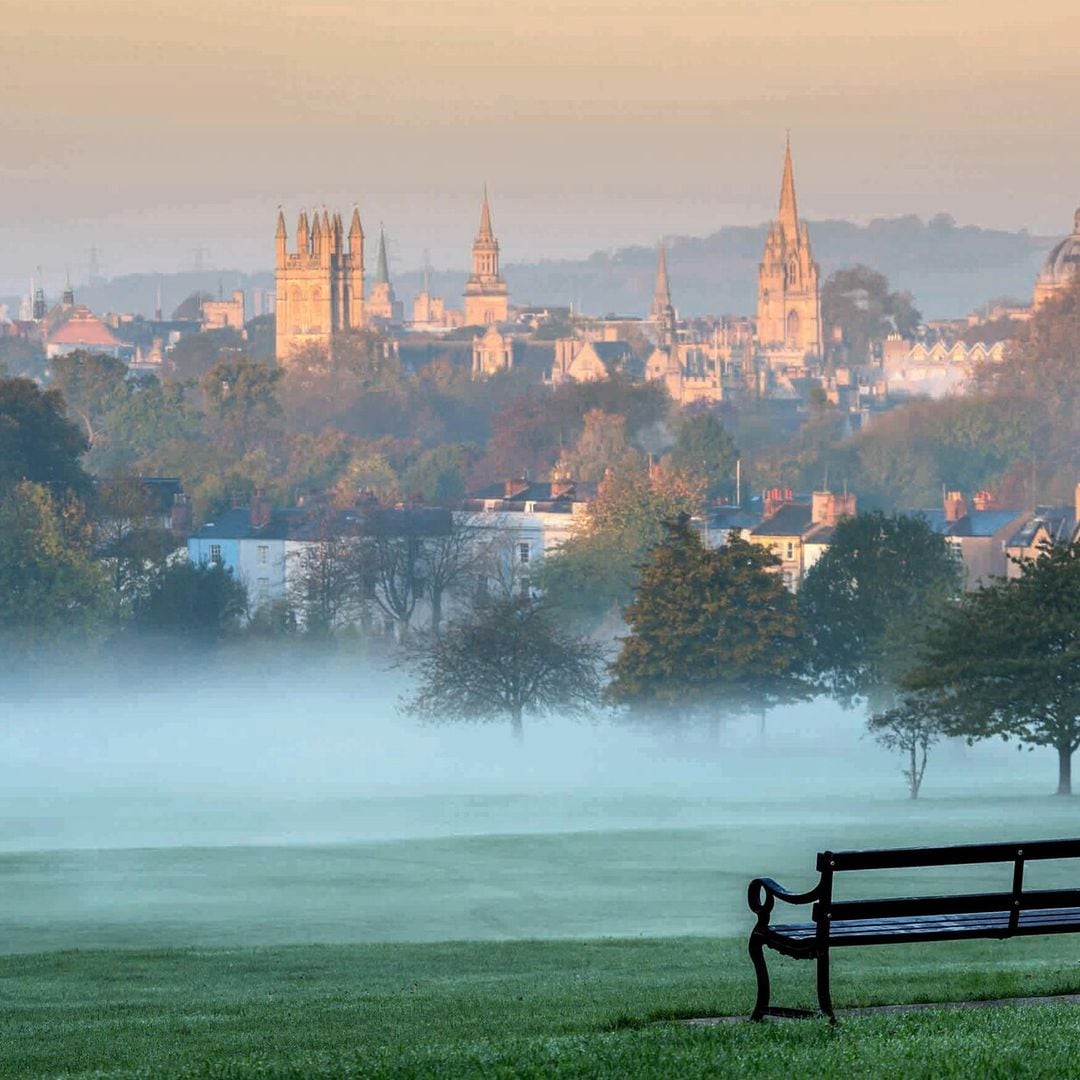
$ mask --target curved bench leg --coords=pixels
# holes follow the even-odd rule
[[[764,955],[764,943],[756,934],[752,934],[749,941],[749,952],[755,971],[757,979],[757,998],[750,1020],[757,1023],[763,1019],[769,1006],[770,992],[769,976],[766,961]]]
[[[817,956],[817,989],[819,1004],[821,1011],[832,1023],[836,1023],[836,1018],[833,1008],[831,997],[829,963],[829,953],[827,947]]]

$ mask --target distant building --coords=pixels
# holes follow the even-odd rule
[[[296,233],[296,250],[289,253],[284,214],[279,211],[276,236],[276,359],[284,364],[295,349],[313,344],[328,347],[333,334],[362,328],[365,324],[364,293],[364,236],[358,211],[354,209],[346,243],[341,215],[314,212],[310,223],[306,212],[300,213]]]
[[[945,537],[955,550],[964,568],[964,588],[971,590],[989,582],[991,578],[1007,576],[1009,564],[1005,546],[1018,532],[1031,515],[1027,511],[994,508],[989,493],[979,492],[973,497],[971,508],[962,492],[949,490],[944,496],[943,507],[919,512],[934,531]]]
[[[650,312],[650,320],[655,324],[658,343],[672,342],[675,336],[677,316],[672,302],[668,277],[665,247],[662,238],[658,246],[658,259],[654,292]]]
[[[901,396],[924,396],[939,398],[965,391],[972,376],[979,366],[986,363],[999,363],[1004,359],[1005,343],[1000,341],[988,346],[980,342],[970,346],[960,341],[949,345],[942,341],[929,346],[921,342],[913,345],[896,335],[884,341],[882,356],[882,372],[888,393]]]
[[[466,285],[464,297],[464,316],[466,325],[484,325],[507,322],[509,316],[508,287],[500,272],[499,259],[499,245],[493,231],[487,191],[485,186],[479,230],[473,245],[472,258],[472,271]]]
[[[799,221],[789,140],[786,149],[778,217],[769,227],[762,261],[759,268],[757,334],[761,348],[790,355],[797,364],[806,356],[821,357],[822,341],[819,284],[820,269],[813,258],[807,226]]]
[[[838,494],[827,491],[815,491],[808,501],[796,500],[790,489],[772,489],[763,495],[763,521],[747,531],[747,539],[770,549],[781,561],[781,572],[785,586],[792,591],[796,591],[805,575],[831,544],[836,525],[843,518],[856,515],[856,497],[848,493]]]
[[[681,405],[718,402],[724,398],[721,363],[717,350],[698,344],[673,342],[665,346],[658,346],[650,355],[645,364],[645,379],[652,381],[663,381],[673,401]]]
[[[1032,306],[1037,309],[1047,301],[1063,293],[1080,279],[1080,207],[1075,212],[1073,233],[1061,241],[1051,250],[1036,281]]]
[[[482,379],[513,368],[513,339],[508,335],[502,334],[493,323],[488,328],[483,335],[474,337],[472,355],[472,379]]]
[[[556,339],[551,377],[551,381],[555,386],[565,382],[586,382],[606,380],[614,370],[626,370],[633,360],[633,351],[626,341],[607,340],[603,341],[591,341],[574,338]]]
[[[1022,571],[1019,560],[1036,559],[1044,552],[1047,545],[1070,544],[1080,539],[1080,482],[1076,486],[1073,505],[1062,507],[1040,507],[1005,542],[1005,552],[1007,560],[1006,576],[1010,578],[1020,577]]]
[[[229,300],[219,299],[202,300],[201,329],[207,331],[229,328],[235,329],[243,333],[246,321],[245,310],[245,295],[243,290],[235,290]]]
[[[132,348],[120,340],[105,323],[84,305],[78,305],[63,313],[62,317],[50,318],[44,337],[45,354],[48,359],[78,351],[103,354],[116,358],[125,358],[133,353]]]

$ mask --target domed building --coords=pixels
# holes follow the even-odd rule
[[[1036,281],[1033,303],[1034,308],[1038,309],[1042,304],[1065,291],[1075,282],[1080,281],[1080,207],[1074,216],[1074,228],[1072,234],[1061,241],[1050,252]]]

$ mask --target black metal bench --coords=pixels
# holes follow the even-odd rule
[[[829,950],[841,947],[980,938],[1004,938],[1080,931],[1080,889],[1024,891],[1024,863],[1037,860],[1080,858],[1080,838],[1026,842],[818,853],[816,865],[820,882],[808,892],[792,894],[770,878],[755,878],[748,888],[748,904],[757,917],[748,946],[757,977],[757,999],[751,1019],[757,1021],[767,1016],[794,1017],[820,1015],[807,1010],[770,1008],[769,978],[764,952],[766,946],[792,958],[816,960],[819,1013],[835,1021],[830,989]],[[838,872],[931,867],[1012,862],[1012,886],[1008,892],[884,898],[837,901],[833,899],[833,876]],[[811,922],[769,925],[776,900],[795,905],[812,903]]]

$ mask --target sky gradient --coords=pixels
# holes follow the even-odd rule
[[[6,11],[0,45],[0,79],[8,125],[0,178],[0,288],[17,287],[41,263],[47,283],[85,276],[88,248],[98,245],[105,273],[189,268],[198,247],[215,267],[270,268],[275,207],[284,204],[291,225],[301,204],[360,205],[369,237],[385,221],[397,271],[418,265],[427,247],[436,266],[465,265],[486,180],[505,262],[572,256],[674,233],[706,234],[723,224],[753,224],[771,216],[777,198],[785,128],[791,128],[801,211],[809,218],[951,213],[961,222],[1064,234],[1080,201],[1079,63],[1080,5],[1068,0],[1026,5],[1000,0],[627,0],[489,0],[371,0],[293,4],[253,0],[42,0]]]

